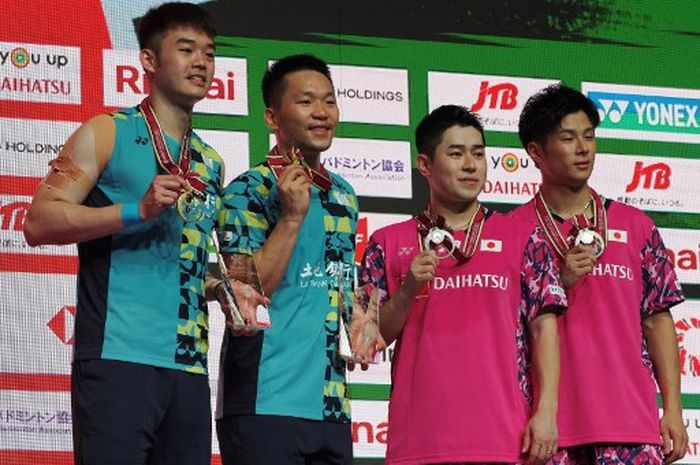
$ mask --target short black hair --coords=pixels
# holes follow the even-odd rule
[[[205,33],[213,39],[216,35],[216,26],[210,14],[198,5],[184,2],[169,2],[150,9],[137,23],[136,30],[139,45],[141,49],[149,48],[159,53],[162,37],[170,30],[180,27],[189,27]]]
[[[262,84],[262,89],[263,99],[266,107],[270,107],[274,104],[278,103],[279,96],[284,92],[286,85],[285,76],[293,72],[306,70],[317,71],[323,75],[333,84],[330,71],[327,63],[315,56],[306,54],[293,55],[282,58],[271,65],[266,71],[263,77]]]
[[[479,131],[485,144],[485,138],[483,126],[480,117],[463,106],[455,105],[444,105],[435,109],[423,118],[417,127],[415,133],[416,145],[420,153],[425,155],[432,159],[437,146],[441,143],[444,132],[453,126],[468,127],[473,127]]]
[[[538,142],[544,144],[548,136],[555,132],[560,127],[562,119],[571,114],[583,111],[595,128],[599,125],[600,117],[594,103],[587,97],[579,91],[561,84],[553,84],[541,90],[528,99],[521,113],[519,120],[519,136],[525,150],[530,142]]]

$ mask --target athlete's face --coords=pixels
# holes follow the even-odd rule
[[[440,143],[435,150],[432,159],[423,154],[419,155],[417,161],[418,169],[427,179],[430,185],[431,202],[437,202],[443,205],[462,205],[469,204],[475,201],[482,190],[486,179],[487,167],[485,153],[485,145],[481,133],[475,128],[470,126],[464,127],[456,125],[451,127],[444,132]]]
[[[282,149],[288,150],[292,145],[306,153],[316,153],[324,151],[330,147],[335,131],[339,116],[339,111],[337,105],[333,86],[326,76],[316,71],[310,70],[303,70],[286,74],[284,88],[276,103],[265,110],[265,118],[267,125],[275,132],[277,143]]]
[[[594,165],[596,150],[595,129],[588,117],[583,111],[567,115],[563,118],[558,129],[548,136],[544,144],[537,142],[531,142],[528,146],[528,152],[539,167],[544,183],[552,185],[560,185],[575,188],[586,184],[592,173]]]
[[[159,93],[177,104],[191,106],[205,97],[211,84],[214,72],[214,54],[215,50],[212,38],[205,33],[189,27],[180,27],[166,31],[160,42],[159,50],[144,49],[141,53],[141,63],[149,73],[151,90]]]

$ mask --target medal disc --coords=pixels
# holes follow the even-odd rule
[[[605,249],[605,242],[601,236],[597,232],[590,229],[581,229],[577,234],[574,243],[576,245],[582,245],[590,247],[593,251],[596,257],[597,258],[601,256]]]
[[[191,191],[185,191],[177,198],[177,210],[181,218],[186,222],[195,222],[201,219],[204,214],[204,202]]]
[[[449,256],[453,253],[456,246],[456,243],[451,233],[440,228],[432,227],[428,232],[424,240],[424,245],[426,249],[432,249],[436,251],[438,255],[438,258],[445,258]],[[444,247],[445,238],[449,240],[448,244],[451,244],[451,248]]]

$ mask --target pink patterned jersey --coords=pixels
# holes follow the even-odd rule
[[[492,214],[486,219],[476,253],[466,264],[459,265],[450,257],[441,260],[435,277],[415,299],[402,332],[397,341],[392,366],[392,389],[389,407],[389,431],[386,463],[401,465],[452,462],[519,462],[522,436],[531,412],[531,395],[527,338],[529,322],[543,313],[562,311],[566,303],[550,249],[541,232],[528,224],[517,224],[500,214]],[[396,292],[408,272],[412,259],[421,251],[416,220],[412,219],[379,230],[372,235],[359,271],[359,285],[372,284],[381,288],[382,304]],[[464,234],[457,233],[456,239],[464,241]]]
[[[569,306],[566,314],[559,319],[561,371],[558,417],[560,447],[592,443],[635,443],[660,444],[659,415],[656,400],[656,388],[651,364],[643,335],[642,320],[649,315],[665,310],[685,300],[661,237],[652,220],[640,210],[618,202],[606,200],[608,247],[597,261],[592,273],[581,278],[568,293]],[[538,225],[532,200],[509,214],[516,221],[527,219]],[[572,234],[571,221],[555,220],[564,238]]]

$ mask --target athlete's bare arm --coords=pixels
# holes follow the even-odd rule
[[[533,407],[533,415],[526,427],[523,442],[522,452],[527,456],[525,463],[529,465],[540,464],[551,458],[557,449],[557,441],[558,437],[556,420],[558,391],[560,367],[558,335],[556,313],[547,313],[536,318],[529,324],[530,340],[530,345],[532,349],[532,363],[535,397]]]
[[[261,248],[254,253],[255,264],[264,290],[268,296],[272,296],[286,273],[289,261],[295,248],[297,238],[310,204],[310,197],[311,181],[305,171],[300,165],[293,164],[284,168],[277,182],[277,186],[282,210],[280,218]],[[224,260],[229,260],[224,254]]]
[[[381,307],[379,320],[381,335],[387,345],[391,344],[401,333],[408,317],[408,314],[415,297],[424,285],[434,277],[438,262],[438,258],[434,251],[428,250],[422,252],[412,260],[408,274],[399,290]]]
[[[123,205],[119,204],[96,208],[82,205],[108,162],[114,145],[116,129],[112,118],[107,115],[99,115],[81,126],[68,140],[56,159],[50,162],[50,171],[39,186],[24,223],[24,233],[29,245],[79,243],[108,235],[120,231],[124,226],[121,213]],[[139,213],[142,220],[151,219],[175,202],[184,182],[176,176],[156,176],[148,191],[139,204]]]
[[[663,442],[662,446],[666,464],[680,459],[685,455],[688,442],[688,436],[682,416],[682,406],[680,396],[680,372],[677,337],[671,312],[663,311],[652,314],[643,319],[644,334],[652,361],[663,404],[663,415],[660,421],[660,426]]]

